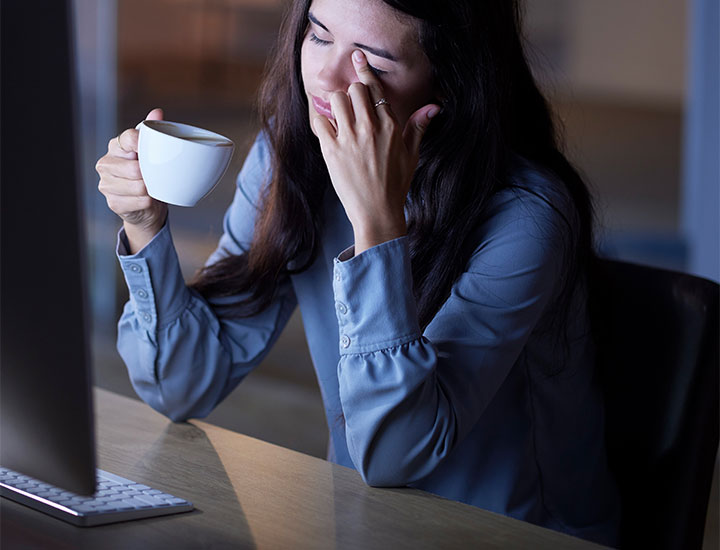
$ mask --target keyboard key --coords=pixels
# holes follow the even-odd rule
[[[121,501],[123,503],[136,508],[147,508],[151,507],[150,504],[144,502],[140,500],[133,498],[128,498]]]
[[[73,508],[79,512],[88,513],[94,512],[96,510],[90,505],[84,504],[83,505],[75,506],[77,507]]]
[[[185,504],[189,501],[179,498],[175,497],[167,499],[164,500],[170,504]]]
[[[101,513],[106,513],[111,512],[118,511],[118,507],[111,504],[106,504],[97,508],[97,511]]]
[[[142,495],[135,498],[152,506],[169,506],[170,504],[163,500],[147,495]]]

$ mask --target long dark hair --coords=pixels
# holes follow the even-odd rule
[[[502,0],[383,0],[388,6],[419,19],[419,41],[432,66],[434,83],[444,108],[431,123],[421,144],[420,159],[408,197],[408,232],[414,288],[421,326],[425,328],[445,301],[473,251],[468,238],[483,219],[489,198],[501,189],[512,186],[512,171],[518,157],[547,172],[553,181],[561,181],[575,205],[577,224],[568,222],[564,292],[566,302],[579,276],[586,272],[593,258],[593,210],[587,187],[560,150],[550,108],[538,88],[527,63],[522,40],[522,14],[520,1]],[[247,255],[231,256],[203,269],[192,285],[204,296],[242,296],[234,306],[234,314],[249,315],[267,308],[283,276],[308,269],[317,256],[322,227],[321,204],[330,182],[318,145],[307,120],[308,107],[300,72],[300,51],[306,30],[310,0],[293,2],[281,28],[280,38],[261,89],[259,102],[262,127],[272,150],[272,173],[256,224],[253,243]]]

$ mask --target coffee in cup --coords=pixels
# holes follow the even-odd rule
[[[149,195],[154,198],[166,203],[181,206],[193,206],[216,186],[226,171],[234,150],[234,145],[231,140],[219,134],[188,125],[169,121],[145,120],[136,127],[139,131],[138,156],[141,173]]]

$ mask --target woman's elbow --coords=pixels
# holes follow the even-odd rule
[[[368,486],[377,488],[390,487],[402,487],[407,485],[412,481],[409,480],[406,472],[396,466],[380,463],[380,461],[372,461],[357,469],[363,480]]]
[[[396,450],[392,453],[375,452],[365,453],[363,457],[355,461],[356,467],[365,483],[372,487],[403,487],[414,483],[430,474],[435,469],[442,458],[433,452],[421,453],[414,453],[408,450],[400,455]]]
[[[133,386],[138,396],[148,405],[154,410],[167,418],[173,422],[178,423],[184,422],[192,418],[199,418],[204,417],[202,408],[195,402],[184,397],[178,398],[166,393],[162,391],[160,384],[155,383],[151,384],[136,380],[132,380]]]
[[[185,411],[168,411],[164,412],[160,411],[174,423],[181,423],[185,422],[194,417]]]
[[[412,484],[426,477],[432,473],[450,452],[451,448],[450,441],[454,438],[447,432],[427,434],[414,441],[407,441],[403,444],[398,444],[400,437],[390,437],[374,438],[367,440],[365,445],[349,445],[348,449],[355,465],[365,483],[373,487],[400,487]]]
[[[192,417],[186,407],[178,407],[165,401],[157,388],[153,388],[154,391],[147,391],[147,389],[134,384],[136,392],[141,399],[154,410],[172,421],[176,423],[183,422]]]

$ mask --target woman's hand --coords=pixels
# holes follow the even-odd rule
[[[347,93],[335,92],[329,97],[335,122],[319,114],[312,121],[335,190],[353,227],[355,239],[355,253],[358,254],[373,246],[405,235],[407,230],[404,209],[406,198],[417,163],[420,142],[430,120],[440,109],[438,105],[428,104],[415,111],[402,129],[389,103],[373,106],[384,96],[383,88],[379,80],[373,73],[364,54],[357,49],[351,56],[359,81],[350,85]]]
[[[96,170],[100,176],[99,191],[105,196],[109,208],[122,219],[130,247],[130,253],[134,254],[144,247],[160,230],[164,224],[167,216],[167,205],[150,197],[147,192],[140,170],[137,153],[139,131],[135,129],[127,129],[118,136],[111,139],[108,145],[108,153],[97,161]],[[164,112],[160,109],[153,109],[147,116],[147,120],[162,120]]]

